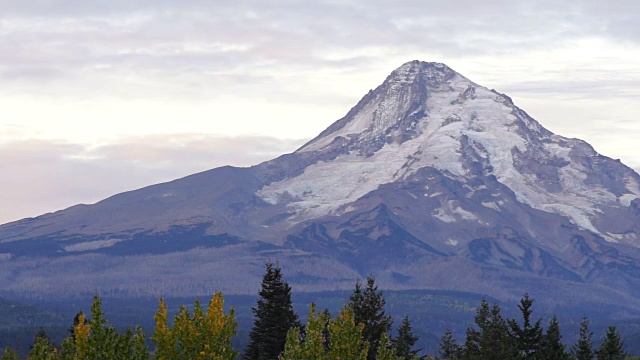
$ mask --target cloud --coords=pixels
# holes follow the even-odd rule
[[[59,141],[28,140],[0,143],[0,168],[4,169],[0,181],[0,223],[11,221],[61,209],[79,203],[92,203],[117,193],[177,178],[224,165],[250,166],[296,149],[309,139],[278,139],[261,136],[231,137],[190,134],[177,134],[124,138],[117,142],[96,147]]]

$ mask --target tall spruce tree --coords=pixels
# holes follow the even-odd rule
[[[271,263],[266,263],[266,272],[262,281],[262,285],[256,307],[252,309],[254,314],[254,326],[250,333],[250,341],[242,358],[246,360],[276,360],[283,351],[286,342],[288,329],[295,327],[301,327],[298,316],[293,310],[291,298],[291,289],[288,283],[283,281],[280,267]]]
[[[440,344],[440,359],[445,360],[456,360],[460,359],[462,354],[462,350],[456,341],[451,330],[447,329],[444,336],[442,338]]]
[[[522,315],[522,326],[514,319],[508,321],[509,328],[513,341],[518,353],[522,359],[533,359],[541,344],[542,338],[542,333],[541,318],[532,324],[531,320],[533,300],[529,297],[528,293],[525,293],[518,306]]]
[[[517,352],[509,335],[509,328],[506,321],[503,319],[499,305],[495,304],[490,308],[486,301],[482,300],[480,307],[477,311],[475,320],[478,330],[471,327],[467,330],[467,337],[462,355],[462,359],[477,360],[500,360],[517,358]]]
[[[384,309],[386,302],[381,291],[378,291],[374,277],[368,277],[366,287],[363,291],[360,281],[356,283],[354,291],[350,296],[347,306],[353,311],[355,322],[364,325],[362,333],[363,338],[369,345],[367,360],[375,360],[379,341],[383,334],[388,334],[392,325],[392,321],[391,317],[386,315]]]
[[[414,359],[421,350],[422,349],[413,349],[413,348],[419,339],[419,337],[413,334],[411,324],[408,316],[405,316],[402,321],[401,325],[398,329],[398,336],[392,340],[392,344],[395,349],[396,356],[401,359],[405,359],[407,360]]]
[[[582,319],[580,324],[579,337],[578,342],[573,346],[572,351],[573,357],[577,360],[593,360],[595,356],[593,349],[593,344],[592,337],[593,333],[589,329],[589,322],[586,314]]]
[[[560,331],[559,322],[556,316],[553,316],[542,339],[541,345],[539,350],[536,354],[536,359],[543,360],[569,360],[570,358],[565,346],[562,342],[562,336]]]
[[[602,343],[600,347],[597,351],[597,360],[623,360],[627,357],[623,346],[623,342],[619,334],[614,326],[609,326],[608,330]]]

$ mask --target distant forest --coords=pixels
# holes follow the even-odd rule
[[[518,305],[519,317],[511,319],[503,317],[500,306],[483,300],[477,306],[473,325],[468,327],[463,341],[457,341],[449,329],[441,337],[438,354],[426,354],[417,346],[419,338],[415,333],[408,315],[402,318],[396,330],[392,331],[393,318],[385,312],[386,300],[371,277],[364,283],[357,282],[347,302],[335,316],[327,309],[319,309],[313,304],[309,307],[306,324],[302,323],[292,305],[291,287],[284,281],[280,266],[268,263],[253,312],[254,320],[245,349],[235,349],[232,341],[239,331],[234,309],[225,310],[223,293],[215,293],[206,305],[197,300],[189,307],[183,305],[171,320],[164,298],[159,299],[152,336],[145,335],[140,325],[119,331],[107,320],[102,308],[102,300],[98,295],[94,296],[89,317],[80,311],[69,325],[67,337],[59,344],[55,344],[42,329],[36,334],[27,354],[28,360],[185,360],[227,360],[237,359],[246,360],[404,360],[427,359],[460,360],[556,359],[596,360],[640,359],[625,353],[623,341],[615,326],[611,326],[601,335],[602,343],[596,348],[587,316],[581,318],[578,341],[570,346],[564,344],[558,318],[554,316],[545,324],[533,315],[534,300],[525,293]],[[0,360],[19,360],[19,355],[15,349],[8,347],[0,353]]]

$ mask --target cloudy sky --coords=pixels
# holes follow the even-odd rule
[[[518,105],[551,130],[564,136],[581,138],[591,143],[598,151],[640,170],[640,4],[637,0],[514,1],[510,0],[366,0],[263,1],[171,0],[0,0],[0,223],[59,209],[78,203],[92,203],[110,195],[222,165],[247,166],[292,151],[346,113],[369,89],[378,86],[393,69],[412,59],[443,62],[477,83],[510,95]]]

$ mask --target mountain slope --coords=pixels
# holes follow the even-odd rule
[[[356,278],[374,274],[384,287],[396,289],[446,289],[483,293],[498,297],[516,297],[528,289],[565,301],[578,295],[585,301],[616,303],[640,310],[640,175],[619,162],[598,154],[586,142],[553,134],[512,103],[509,97],[476,84],[442,64],[412,61],[395,70],[377,89],[371,91],[345,116],[295,152],[249,168],[222,167],[163,184],[113,196],[94,205],[79,205],[65,210],[0,226],[0,287],[5,292],[29,297],[41,293],[59,296],[74,296],[49,283],[53,277],[63,284],[78,282],[77,293],[101,290],[121,297],[163,294],[186,295],[222,290],[231,293],[253,293],[265,260],[280,260],[298,291],[350,288]]]

